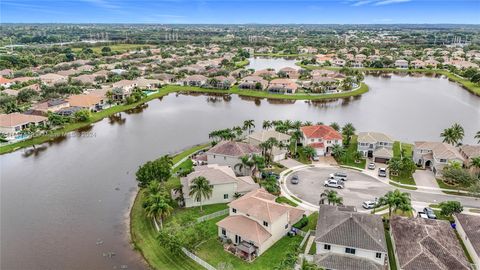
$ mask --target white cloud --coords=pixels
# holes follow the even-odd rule
[[[398,3],[402,3],[409,2],[412,0],[383,0],[385,1],[381,1],[377,2],[374,4],[375,6],[386,5]]]
[[[348,0],[348,3],[350,3],[352,7],[353,6],[362,6],[366,5],[375,6],[379,6],[392,4],[409,2],[412,0]]]
[[[119,7],[119,6],[112,3],[107,0],[83,0],[85,1],[100,7],[107,9],[118,9]]]

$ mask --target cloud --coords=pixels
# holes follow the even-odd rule
[[[409,2],[412,0],[348,0],[348,4],[349,2],[351,6],[362,6],[366,5],[375,6],[379,6],[392,4]]]
[[[374,4],[375,6],[386,5],[398,3],[402,3],[409,2],[412,0],[383,0],[385,1],[381,1],[377,2]]]
[[[107,0],[83,0],[99,7],[101,7],[107,9],[117,9],[121,7],[112,3]]]

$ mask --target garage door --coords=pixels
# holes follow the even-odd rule
[[[377,163],[387,163],[388,161],[388,159],[386,158],[375,157],[374,161]]]

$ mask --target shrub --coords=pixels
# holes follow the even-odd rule
[[[293,227],[298,228],[296,229],[301,229],[307,225],[308,223],[308,219],[306,215],[303,215],[303,216],[298,222],[293,225]]]

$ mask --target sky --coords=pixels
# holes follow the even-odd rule
[[[411,23],[420,24],[429,23],[480,24],[480,0],[324,0],[270,0],[264,1],[242,0],[133,0],[0,0],[0,23],[143,23],[186,24],[247,24],[251,23],[266,24],[400,24]]]

